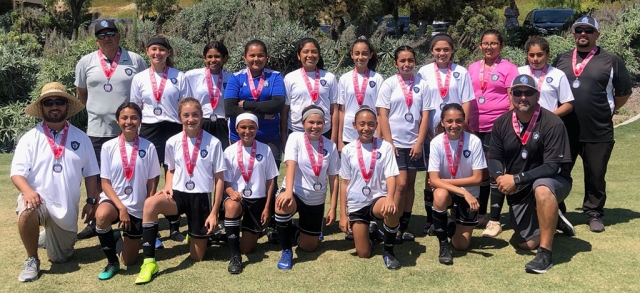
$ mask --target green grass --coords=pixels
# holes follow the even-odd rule
[[[344,240],[336,225],[325,229],[326,238],[317,253],[296,252],[292,271],[280,271],[275,267],[279,256],[278,246],[264,243],[265,237],[261,239],[256,253],[248,258],[244,255],[244,272],[236,276],[229,275],[226,270],[230,251],[225,244],[209,248],[205,261],[197,263],[188,260],[188,247],[165,239],[166,249],[157,251],[157,258],[161,269],[159,277],[145,287],[137,287],[133,284],[139,269],[139,263],[124,270],[109,281],[98,281],[96,277],[106,262],[97,239],[84,240],[77,243],[75,256],[66,264],[56,265],[43,261],[41,279],[29,284],[21,284],[17,279],[25,254],[17,232],[17,220],[14,210],[17,192],[8,178],[11,155],[0,155],[0,210],[2,245],[0,256],[4,264],[0,269],[0,292],[29,291],[55,292],[64,290],[117,292],[144,291],[192,291],[207,286],[206,291],[314,291],[318,292],[341,291],[389,291],[401,289],[412,291],[424,290],[468,292],[492,292],[519,291],[526,292],[619,291],[624,292],[637,291],[640,285],[637,275],[640,253],[636,238],[640,231],[640,203],[637,199],[640,182],[635,171],[640,162],[635,147],[640,144],[640,121],[616,129],[617,143],[610,163],[607,177],[609,197],[606,208],[606,232],[599,234],[589,232],[583,215],[577,208],[581,206],[583,185],[580,162],[574,172],[575,184],[567,201],[569,209],[567,216],[576,226],[577,236],[571,238],[558,234],[554,243],[554,267],[546,275],[532,275],[524,273],[523,265],[533,258],[533,252],[516,249],[507,242],[514,232],[507,223],[504,232],[495,239],[480,238],[481,230],[475,230],[470,250],[466,252],[454,252],[454,266],[440,265],[437,260],[437,240],[433,237],[422,237],[420,233],[424,218],[421,195],[417,195],[410,229],[419,235],[416,242],[396,246],[396,254],[404,267],[398,271],[387,271],[381,259],[382,245],[376,245],[372,259],[359,259],[354,253],[353,244]],[[418,188],[424,185],[424,173],[419,173]],[[45,252],[40,250],[40,258],[46,259]],[[508,223],[506,212],[501,222]]]

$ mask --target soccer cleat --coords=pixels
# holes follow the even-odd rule
[[[385,266],[389,269],[395,270],[400,268],[401,266],[400,262],[396,259],[394,255],[388,252],[385,252],[383,255],[383,259],[385,263]]]
[[[553,265],[551,252],[545,249],[540,247],[533,260],[526,264],[525,267],[526,272],[531,273],[535,273],[539,274],[546,273]]]
[[[178,231],[175,231],[171,233],[170,238],[174,241],[181,243],[187,243],[186,240],[185,236]]]
[[[403,244],[403,240],[402,233],[403,232],[399,231],[396,233],[395,244]]]
[[[320,242],[324,241],[324,236],[322,232],[318,237],[319,241]]]
[[[570,236],[575,236],[575,230],[572,224],[566,218],[561,211],[562,210],[558,210],[558,214],[557,225],[556,229],[561,230],[565,235]]]
[[[279,242],[279,238],[278,233],[275,229],[268,227],[267,230],[266,235],[267,233],[267,241],[272,244],[278,244]]]
[[[112,278],[115,274],[120,269],[119,264],[120,263],[108,263],[103,270],[98,276],[99,281],[100,280],[106,280]]]
[[[378,226],[376,222],[372,221],[371,223],[370,221],[369,232],[369,237],[372,242],[382,242],[384,239],[384,234],[380,229],[379,231]]]
[[[486,225],[486,229],[483,231],[482,236],[488,238],[493,238],[500,234],[502,232],[502,228],[500,222],[496,221],[489,221]]]
[[[233,255],[231,259],[228,266],[228,272],[232,274],[237,274],[241,273],[243,269],[242,266],[242,259],[241,255]]]
[[[140,273],[139,274],[135,281],[135,284],[144,284],[148,283],[158,274],[159,270],[159,268],[154,258],[148,258],[143,260],[144,261],[141,267]]]
[[[432,236],[428,234],[430,233],[429,232],[431,228],[432,224],[431,222],[427,221],[425,221],[425,223],[423,227],[423,234],[427,235],[428,236]]]
[[[77,239],[80,240],[92,238],[92,237],[97,236],[97,233],[95,229],[95,225],[92,220],[92,222],[85,227],[82,231],[77,234]]]
[[[415,236],[409,231],[405,231],[402,233],[402,237],[403,241],[405,241],[410,242],[415,240]]]
[[[440,243],[439,256],[439,262],[442,264],[448,265],[452,265],[453,263],[453,259],[449,245],[447,241],[444,241],[444,243]]]
[[[24,266],[23,270],[20,274],[18,279],[22,282],[29,282],[34,281],[38,279],[40,270],[39,269],[40,263],[39,259],[38,259],[34,257],[28,257],[24,262]]]
[[[351,230],[348,230],[347,234],[346,232],[345,235],[345,240],[352,241],[354,240],[353,234]]]
[[[287,270],[291,269],[292,265],[292,261],[293,255],[292,250],[288,249],[286,249],[282,251],[281,257],[277,265],[278,268],[282,270]]]
[[[161,240],[159,239],[161,238],[156,238],[155,247],[157,249],[163,249],[164,247],[164,246]]]
[[[590,229],[590,231],[598,233],[601,232],[605,231],[605,227],[602,218],[601,218],[597,216],[590,216],[588,220],[588,224]]]

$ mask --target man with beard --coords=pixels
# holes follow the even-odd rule
[[[495,179],[499,191],[506,195],[512,224],[514,228],[513,242],[523,249],[530,250],[538,248],[535,258],[524,266],[528,273],[544,273],[553,266],[551,249],[556,229],[562,230],[565,235],[571,236],[575,235],[574,228],[558,209],[558,203],[564,200],[570,193],[572,180],[567,166],[571,163],[567,133],[562,121],[559,117],[539,105],[540,94],[535,79],[526,74],[516,76],[512,83],[510,95],[514,109],[500,116],[494,123],[491,139],[488,165],[491,176]]]
[[[584,189],[583,211],[587,216],[587,221],[592,232],[601,232],[605,230],[603,220],[606,197],[606,185],[605,178],[607,167],[614,145],[614,131],[612,117],[615,111],[621,108],[625,104],[632,92],[630,76],[623,61],[616,55],[596,46],[596,42],[600,34],[598,22],[590,16],[585,16],[580,18],[572,25],[572,29],[576,45],[574,49],[561,54],[555,59],[554,66],[564,71],[571,85],[574,98],[574,112],[563,117],[569,135],[572,162],[569,171],[573,168],[578,155],[582,157],[584,173]]]
[[[87,200],[81,214],[86,223],[93,218],[98,197],[96,193],[99,170],[91,142],[86,134],[66,121],[70,117],[81,111],[84,107],[80,101],[67,93],[66,89],[61,83],[53,82],[44,86],[39,97],[24,110],[26,114],[44,120],[28,132],[19,140],[12,160],[10,176],[12,181],[20,193],[18,197],[16,210],[20,236],[28,256],[24,263],[24,269],[18,277],[21,282],[35,281],[39,275],[38,242],[40,225],[44,226],[46,235],[44,242],[50,262],[57,263],[65,262],[73,254],[77,230],[78,205],[80,198],[80,186],[84,177],[86,186]]]
[[[98,50],[83,56],[76,65],[75,74],[75,83],[77,96],[86,107],[88,115],[87,135],[90,137],[99,165],[100,161],[100,151],[103,143],[120,135],[120,127],[116,124],[115,113],[119,105],[129,101],[131,83],[135,74],[148,68],[145,61],[140,55],[120,47],[120,34],[113,20],[107,19],[105,20],[97,20],[95,26],[95,34]],[[78,239],[84,239],[96,236],[95,224],[93,221],[78,234]],[[101,191],[101,186],[98,184],[98,195]]]

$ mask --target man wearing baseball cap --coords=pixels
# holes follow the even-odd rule
[[[44,120],[22,136],[17,145],[12,161],[10,175],[12,181],[19,191],[16,210],[20,235],[28,256],[24,263],[24,269],[19,276],[19,281],[26,282],[37,280],[39,273],[38,242],[40,225],[44,226],[46,235],[44,242],[49,260],[55,263],[64,262],[73,254],[77,230],[78,206],[80,199],[80,186],[84,177],[87,194],[86,204],[81,213],[86,222],[93,218],[98,197],[96,193],[99,170],[91,142],[85,133],[67,122],[68,118],[81,111],[85,107],[78,99],[69,94],[63,85],[54,81],[43,86],[39,97],[24,110],[26,114]]]
[[[82,103],[86,106],[88,115],[87,134],[90,138],[99,164],[100,152],[103,143],[119,135],[120,130],[115,119],[115,113],[118,106],[129,100],[131,82],[135,74],[148,68],[145,61],[140,55],[121,48],[119,44],[120,38],[119,30],[112,19],[96,20],[95,33],[98,50],[82,57],[76,65],[75,74],[75,83],[77,95]],[[97,235],[95,231],[95,223],[91,222],[85,229],[78,234],[78,239],[85,239]],[[100,185],[97,193],[101,191]]]
[[[554,66],[564,71],[571,85],[574,101],[574,112],[563,117],[569,136],[571,146],[572,160],[569,171],[573,168],[578,155],[582,157],[584,173],[584,191],[583,210],[586,214],[590,230],[594,232],[603,232],[605,228],[603,220],[606,197],[606,185],[605,178],[607,167],[614,145],[614,131],[612,117],[615,111],[621,108],[627,101],[632,91],[630,76],[623,61],[616,55],[606,51],[596,45],[600,32],[599,24],[595,19],[589,16],[583,16],[575,21],[572,27],[576,48],[558,55],[554,62]]]
[[[570,193],[572,180],[566,166],[571,163],[567,133],[562,121],[558,116],[538,105],[540,95],[534,78],[526,74],[518,76],[512,81],[510,93],[513,109],[497,118],[494,123],[488,160],[489,172],[497,184],[498,190],[506,195],[514,234],[512,239],[520,248],[528,250],[538,248],[535,258],[525,265],[525,271],[532,273],[544,273],[553,266],[552,257],[552,245],[556,228],[562,230],[566,236],[575,236],[574,228],[558,210],[558,203],[564,200]]]

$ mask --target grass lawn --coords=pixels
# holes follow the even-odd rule
[[[11,155],[0,155],[0,192],[5,195],[0,198],[0,221],[7,224],[0,226],[0,233],[3,237],[0,257],[5,265],[0,268],[0,292],[59,292],[65,290],[98,292],[165,291],[193,291],[197,290],[214,291],[277,291],[282,292],[305,291],[327,292],[332,291],[386,291],[399,290],[418,291],[495,292],[518,291],[522,292],[637,291],[640,285],[637,275],[640,253],[636,238],[640,231],[640,203],[637,199],[640,181],[635,170],[640,162],[635,148],[640,144],[640,121],[616,129],[617,143],[609,166],[606,232],[599,234],[589,232],[584,216],[577,208],[581,206],[583,185],[580,162],[574,173],[575,183],[572,194],[567,200],[569,211],[567,216],[576,226],[577,236],[570,238],[558,233],[554,243],[554,267],[545,275],[533,275],[524,273],[524,265],[533,258],[534,252],[517,249],[508,243],[513,231],[507,224],[504,232],[495,239],[485,239],[480,236],[482,230],[475,230],[470,250],[466,252],[454,252],[454,266],[440,265],[437,260],[437,241],[435,237],[423,237],[419,232],[425,219],[421,195],[417,195],[410,229],[418,236],[417,241],[396,246],[396,254],[403,266],[399,271],[389,271],[383,265],[381,244],[376,245],[372,259],[358,259],[352,243],[344,240],[336,225],[326,228],[325,239],[317,253],[295,252],[293,270],[281,271],[275,267],[280,254],[278,246],[264,243],[266,237],[261,238],[256,254],[244,257],[244,273],[231,276],[226,270],[230,254],[226,244],[210,247],[205,262],[195,263],[188,259],[188,247],[165,239],[166,249],[156,252],[161,274],[155,280],[143,287],[135,287],[134,282],[140,264],[124,269],[109,281],[97,281],[97,275],[106,263],[97,238],[77,242],[75,256],[67,264],[53,265],[46,261],[45,250],[40,250],[42,275],[37,282],[22,284],[17,280],[25,255],[17,230],[17,220],[14,210],[17,192],[8,178]],[[420,180],[415,186],[424,186],[424,173],[419,173]],[[503,224],[508,222],[507,214],[503,214]]]

